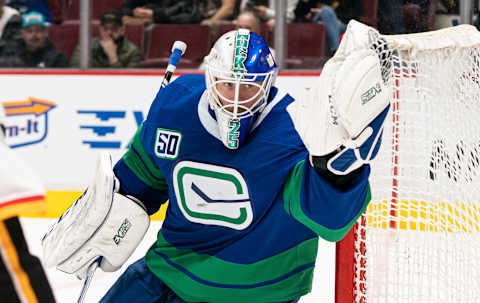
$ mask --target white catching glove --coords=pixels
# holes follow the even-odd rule
[[[123,265],[141,241],[149,227],[150,219],[143,206],[140,202],[124,196],[115,192],[119,187],[118,180],[114,177],[111,159],[108,154],[102,154],[98,160],[96,174],[92,183],[83,194],[59,219],[49,230],[42,239],[43,255],[44,264],[48,267],[55,266],[60,270],[75,275],[80,278],[84,278],[89,265],[99,257],[103,257],[99,267],[108,272],[117,270]]]
[[[376,155],[380,146],[383,124],[389,108],[389,97],[393,91],[389,90],[387,81],[390,71],[390,51],[384,39],[373,29],[355,21],[351,21],[338,51],[324,66],[316,86],[303,98],[297,100],[288,106],[287,110],[291,117],[295,127],[311,156],[323,156],[330,155],[337,151],[327,162],[327,168],[336,175],[346,175],[366,163],[370,162]]]

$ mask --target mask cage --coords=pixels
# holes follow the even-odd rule
[[[209,94],[209,101],[212,108],[222,111],[232,119],[240,119],[252,116],[257,112],[262,110],[266,105],[269,93],[273,80],[274,72],[273,70],[265,73],[248,73],[219,70],[208,64],[206,66],[206,78],[207,90]],[[235,87],[235,93],[233,99],[228,98],[222,95],[217,88],[217,85],[222,83],[232,83]],[[258,91],[252,96],[244,100],[239,100],[240,90],[241,85],[252,85],[258,87]],[[256,99],[259,98],[256,102],[248,106],[245,105]],[[221,103],[220,97],[224,100],[226,104]]]

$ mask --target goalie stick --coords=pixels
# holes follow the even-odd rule
[[[101,263],[102,257],[99,257],[88,267],[86,276],[84,280],[81,292],[77,301],[77,303],[82,303],[86,295],[86,293],[93,277],[93,275],[95,271]]]
[[[181,57],[185,52],[187,47],[186,43],[182,41],[175,41],[172,46],[172,53],[169,59],[168,65],[163,79],[161,85],[160,90],[169,84],[172,76],[176,69]],[[95,271],[98,267],[102,261],[102,257],[98,257],[95,261],[90,264],[87,270],[87,273],[83,282],[83,284],[77,303],[81,303],[85,300],[86,293],[93,278]]]
[[[161,85],[161,88],[164,88],[169,83],[174,72],[177,66],[181,56],[185,53],[187,46],[185,42],[181,41],[175,41],[173,45],[172,46],[172,53],[170,57],[168,65],[166,69],[166,72]]]

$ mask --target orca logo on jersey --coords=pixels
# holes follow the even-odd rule
[[[197,223],[209,225],[217,225],[227,227],[238,230],[242,230],[248,227],[251,223],[253,219],[253,213],[247,185],[241,174],[236,169],[208,164],[189,161],[180,161],[175,167],[173,171],[173,182],[177,203],[179,208],[187,220]]]
[[[160,158],[163,158],[172,160],[177,158],[182,137],[182,135],[179,131],[165,129],[161,128],[157,128],[156,139],[154,149],[155,155]]]

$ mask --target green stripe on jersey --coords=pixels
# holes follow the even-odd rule
[[[160,231],[156,244],[148,252],[146,256],[147,266],[176,293],[184,300],[188,302],[206,302],[213,303],[220,302],[239,303],[252,302],[252,297],[257,302],[281,302],[295,299],[311,291],[311,287],[313,275],[313,268],[316,257],[318,241],[317,237],[304,241],[296,246],[274,256],[249,264],[241,264],[229,262],[207,254],[201,254],[189,249],[178,249],[166,241]]]
[[[123,155],[122,159],[125,163],[135,175],[147,185],[155,189],[160,190],[167,190],[167,185],[164,176],[158,168],[150,158],[144,148],[140,137],[143,126],[142,124],[138,129],[132,141],[128,151]]]
[[[345,227],[338,229],[330,229],[319,224],[307,216],[303,211],[301,205],[300,197],[304,166],[305,164],[305,160],[300,160],[292,170],[289,177],[286,182],[283,193],[284,197],[284,208],[286,212],[290,214],[300,222],[309,228],[325,240],[335,242],[341,240],[348,232],[360,216],[365,210],[369,203],[371,198],[370,185],[368,183],[367,192],[362,208],[358,213]]]

